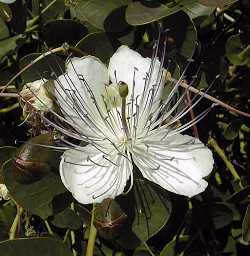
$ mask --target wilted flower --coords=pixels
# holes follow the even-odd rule
[[[9,192],[5,184],[0,184],[0,202],[3,198],[3,200],[9,200],[10,199],[9,194]]]
[[[46,112],[53,107],[53,103],[52,99],[48,96],[48,92],[45,87],[45,85],[47,82],[47,80],[43,79],[39,80],[36,80],[36,81],[25,84],[23,88],[20,92],[20,95],[22,103],[24,103],[23,108],[23,112],[24,116],[25,116],[30,113],[34,110],[37,111]]]
[[[121,46],[111,58],[108,68],[97,58],[90,56],[69,59],[66,68],[66,73],[56,78],[55,83],[54,94],[63,116],[51,110],[50,113],[54,114],[55,119],[49,119],[43,116],[43,120],[64,135],[61,140],[67,148],[62,157],[60,164],[60,172],[63,183],[72,194],[76,200],[84,204],[99,202],[106,198],[112,198],[129,191],[133,184],[133,162],[145,178],[172,192],[190,197],[202,192],[208,184],[203,178],[211,172],[213,167],[213,159],[211,151],[197,139],[181,133],[200,120],[204,113],[200,114],[193,120],[180,126],[174,125],[193,108],[186,105],[181,111],[177,109],[184,98],[185,92],[177,101],[175,96],[182,78],[176,83],[168,96],[162,99],[162,92],[165,82],[166,71],[163,67],[164,57],[159,61],[156,50],[152,59],[143,57],[126,46]],[[75,142],[75,140],[88,142],[87,147]],[[131,185],[125,189],[127,183]],[[74,140],[66,139],[68,136]]]

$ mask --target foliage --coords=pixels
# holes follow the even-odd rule
[[[61,151],[56,150],[56,139],[58,135],[43,125],[38,117],[34,115],[25,120],[22,114],[21,104],[16,95],[25,83],[42,78],[49,79],[65,72],[65,61],[69,55],[77,56],[94,55],[106,63],[120,45],[125,44],[147,56],[151,56],[154,43],[160,28],[167,33],[167,61],[171,60],[169,71],[177,75],[186,67],[188,57],[194,59],[188,70],[191,76],[186,78],[189,83],[195,77],[194,86],[200,89],[209,88],[209,94],[249,114],[250,45],[250,5],[248,1],[224,0],[135,0],[54,0],[19,1],[9,4],[0,2],[0,182],[7,186],[12,199],[0,202],[0,255],[6,256],[29,255],[84,255],[88,238],[92,235],[91,223],[96,226],[98,233],[95,243],[94,255],[157,255],[166,256],[183,255],[246,255],[250,241],[250,207],[249,140],[250,126],[249,119],[219,107],[213,109],[197,126],[200,138],[209,144],[214,152],[215,163],[212,175],[208,177],[209,187],[204,193],[191,199],[175,195],[137,177],[133,190],[125,196],[94,206],[96,218],[91,220],[91,206],[77,204],[60,181],[59,166]],[[34,61],[40,54],[64,45],[64,50],[42,58],[19,76],[2,92],[5,85],[19,71]],[[194,110],[194,115],[198,114],[212,103],[204,99]],[[212,82],[219,73],[221,75],[212,86]],[[36,125],[30,126],[34,119]]]

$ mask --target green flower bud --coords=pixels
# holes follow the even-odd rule
[[[119,83],[119,94],[121,98],[126,98],[128,94],[128,85],[125,83],[121,81]]]

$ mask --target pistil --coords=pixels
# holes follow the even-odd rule
[[[126,100],[128,93],[128,85],[125,83],[121,81],[119,83],[119,94],[122,100],[121,109],[121,120],[123,128],[127,138],[127,140],[131,140],[128,126],[126,116]]]

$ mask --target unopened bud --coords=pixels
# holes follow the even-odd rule
[[[119,84],[119,94],[121,98],[126,98],[128,94],[128,85],[124,82],[120,81]]]

